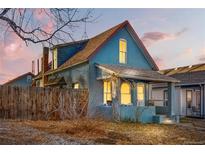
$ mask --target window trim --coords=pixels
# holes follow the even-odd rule
[[[121,38],[119,40],[119,63],[122,64],[127,64],[127,41],[128,40]],[[125,52],[120,50],[120,45],[121,41],[124,41],[126,44],[126,51]],[[124,62],[122,62],[120,57],[122,53],[123,55],[124,53],[125,58]]]
[[[132,105],[132,99],[131,86],[129,82],[122,82],[120,88],[120,104],[123,105]],[[124,93],[123,94],[129,95],[128,94],[130,95],[130,102],[126,104],[122,102],[122,93],[121,91],[123,90],[121,89],[123,84],[128,84],[129,86],[129,93]]]
[[[53,68],[54,70],[58,68],[58,49],[56,47],[53,51]],[[56,57],[56,62],[54,59],[55,55]]]
[[[146,95],[145,97],[146,93],[146,91],[145,87],[146,89],[145,83],[141,82],[138,82],[137,85],[137,103],[142,102],[146,103],[145,102],[146,97],[145,99]],[[139,102],[138,93],[138,87],[139,85],[143,85],[143,96],[144,96],[143,100],[140,100]]]
[[[107,80],[103,80],[103,104],[108,105],[108,101],[107,103],[108,99],[107,101],[107,95],[110,94],[111,96],[111,100],[110,100],[112,103],[112,85],[111,81]],[[106,93],[105,90],[104,85],[106,81],[107,83],[107,87],[108,87],[108,83],[110,83],[110,93],[108,92],[108,88],[106,89]],[[105,97],[104,97],[106,94],[106,100],[105,102]]]

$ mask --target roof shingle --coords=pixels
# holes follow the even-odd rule
[[[118,26],[113,27],[110,29],[94,37],[89,39],[88,42],[84,48],[69,59],[56,70],[50,70],[45,74],[47,74],[58,71],[83,62],[88,61],[88,60],[91,56],[95,54],[96,50],[97,52],[99,48],[114,35],[117,31],[123,27],[128,24],[131,27],[128,21],[126,21],[122,23],[117,25]],[[150,63],[152,64],[154,69],[158,70],[158,68],[157,66],[150,55],[149,54],[138,37],[139,36],[137,36],[140,46],[143,46],[143,51],[146,58],[149,59]]]
[[[181,81],[179,84],[189,84],[204,83],[205,81],[205,63],[201,63],[203,64],[198,64],[194,65],[186,66],[175,68],[165,70],[161,70],[160,73],[166,75],[171,76],[169,77],[173,77]]]

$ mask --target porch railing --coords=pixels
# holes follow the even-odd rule
[[[149,107],[150,106],[160,106],[164,107],[168,105],[167,104],[168,100],[166,99],[150,99],[150,101],[149,99],[147,103]]]
[[[163,100],[165,99],[150,99],[149,101],[148,99],[147,105],[150,106],[155,106],[156,108],[156,114],[158,114],[167,115],[168,113],[167,101],[169,101],[167,99]]]

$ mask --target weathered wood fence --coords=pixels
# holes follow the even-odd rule
[[[77,90],[71,89],[49,88],[27,87],[18,87],[0,86],[0,118],[11,119],[20,119],[43,120],[50,120],[48,119],[56,120],[60,120],[78,118],[86,115],[87,111],[88,99],[88,90],[83,89]]]

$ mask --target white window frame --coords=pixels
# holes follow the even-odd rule
[[[111,100],[109,101],[112,101],[112,85],[111,81],[105,80],[103,82],[103,102],[106,106],[107,104],[107,100],[108,102],[107,95],[111,95]],[[110,92],[108,92],[108,84],[110,81]],[[106,81],[107,87],[107,88],[105,91],[104,85]]]
[[[119,63],[122,64],[127,64],[127,40],[122,38],[119,40]],[[120,45],[121,41],[124,41],[126,44],[126,51],[121,51],[120,49]],[[121,61],[121,57],[120,57],[122,52],[122,55],[123,53],[125,58],[124,61]]]
[[[53,69],[57,69],[58,65],[58,51],[56,47],[53,51]],[[56,61],[55,59],[56,56]]]
[[[145,90],[146,92],[145,88],[145,84],[142,82],[138,82],[137,85],[137,102],[139,106],[142,106],[142,103],[145,103]],[[139,100],[139,96],[138,98],[139,92],[138,87],[142,86],[143,88],[143,97],[144,95],[143,100]]]
[[[121,105],[131,105],[132,103],[132,98],[131,87],[130,83],[126,82],[122,82],[120,88],[120,99]],[[122,93],[122,89],[121,89],[123,84],[128,84],[129,86],[129,93]],[[130,95],[130,102],[128,103],[122,102],[122,94],[126,95]]]

